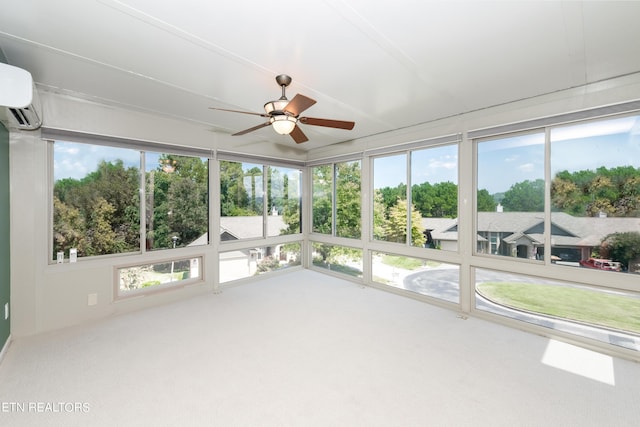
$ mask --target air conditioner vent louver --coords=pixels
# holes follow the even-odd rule
[[[9,108],[9,112],[10,111],[18,127],[22,129],[33,130],[38,129],[42,125],[42,121],[37,113],[34,109],[32,105],[19,109],[15,108]]]

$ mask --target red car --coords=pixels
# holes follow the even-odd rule
[[[579,261],[579,264],[583,267],[596,269],[610,271],[621,271],[621,263],[606,259],[590,258],[588,259]]]

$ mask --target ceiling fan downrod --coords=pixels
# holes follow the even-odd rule
[[[282,88],[282,95],[280,99],[281,100],[287,100],[285,92],[286,91],[286,87],[291,83],[292,79],[291,77],[285,74],[281,74],[281,75],[276,76],[276,81],[281,88]]]

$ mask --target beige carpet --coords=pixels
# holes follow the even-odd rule
[[[14,340],[0,366],[0,425],[17,426],[499,426],[636,426],[640,419],[640,365],[594,353],[478,319],[461,319],[453,312],[382,291],[362,287],[306,269],[227,289],[221,294],[187,300],[41,336]]]

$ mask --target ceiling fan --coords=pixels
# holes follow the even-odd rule
[[[300,117],[301,113],[316,103],[316,101],[298,93],[290,102],[286,97],[285,90],[292,80],[290,76],[282,74],[276,77],[276,81],[282,89],[282,96],[277,100],[267,102],[264,106],[265,113],[256,113],[244,111],[210,107],[210,109],[222,111],[232,112],[255,115],[267,118],[269,120],[261,124],[236,133],[231,136],[243,135],[262,128],[271,125],[277,133],[284,135],[289,134],[294,140],[298,144],[309,140],[297,124],[301,123],[304,124],[349,130],[353,129],[356,122],[307,117]]]

